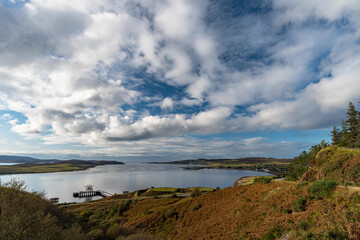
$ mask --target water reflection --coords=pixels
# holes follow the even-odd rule
[[[94,190],[103,190],[112,193],[121,193],[124,191],[132,191],[145,188],[153,187],[164,187],[168,186],[175,187],[197,187],[201,186],[214,188],[219,187],[224,188],[232,185],[235,180],[243,176],[264,176],[269,174],[263,172],[223,169],[183,170],[179,165],[157,164],[140,164],[134,163],[123,165],[108,165],[100,166],[84,171],[69,172],[34,174],[6,175],[0,176],[2,182],[6,182],[15,177],[26,182],[29,190],[40,191],[44,191],[48,198],[55,197],[59,197],[59,202],[77,202],[86,200],[72,197],[72,192],[82,191],[85,185],[94,184]],[[101,197],[93,197],[92,200],[100,198]]]

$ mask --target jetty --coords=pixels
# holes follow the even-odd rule
[[[93,185],[86,185],[84,191],[75,192],[73,193],[73,197],[80,197],[78,198],[87,197],[98,196],[105,197],[109,197],[114,195],[112,194],[102,190],[93,190]]]

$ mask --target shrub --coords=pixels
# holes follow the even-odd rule
[[[276,226],[270,230],[262,239],[267,240],[274,240],[279,238],[283,235],[283,231],[281,227],[282,226]]]
[[[323,140],[322,139],[321,143],[311,147],[308,151],[304,151],[298,156],[293,159],[289,166],[287,176],[286,178],[289,180],[296,181],[300,176],[306,172],[311,165],[312,161],[314,160],[316,155],[320,150],[329,146],[330,145]]]
[[[119,236],[127,236],[131,235],[135,233],[135,230],[133,228],[129,228],[122,226],[118,224],[116,224],[108,228],[107,232],[107,236],[114,239]]]
[[[317,237],[311,232],[310,232],[306,234],[304,238],[304,240],[314,240],[319,238],[315,238]]]
[[[303,182],[305,183],[300,183],[296,185],[296,189],[299,189],[308,184],[309,183]]]
[[[155,239],[151,236],[143,233],[139,233],[139,234],[132,235],[127,237],[126,240],[153,240]]]
[[[299,224],[299,228],[303,230],[306,230],[309,226],[308,222],[307,222],[303,220],[303,222],[302,220]]]
[[[163,220],[165,220],[175,215],[175,211],[174,213],[171,209],[165,209],[161,212],[161,216]]]
[[[353,156],[349,153],[346,153],[336,156],[336,159],[333,160],[328,162],[323,168],[323,173],[326,175],[330,174],[340,169],[346,161],[351,159],[352,157]]]
[[[272,180],[271,178],[265,177],[258,177],[260,178],[255,178],[254,181],[254,183],[262,183],[267,184],[271,182]]]
[[[131,202],[131,200],[128,200],[126,201],[121,204],[120,205],[118,208],[117,212],[118,216],[121,216],[125,211],[129,210]]]
[[[90,239],[94,240],[103,239],[104,235],[103,230],[96,228],[98,229],[94,229],[87,233],[87,237]]]
[[[189,208],[191,211],[195,211],[201,208],[201,205],[199,203],[195,202],[191,204]]]
[[[292,212],[292,210],[287,208],[284,208],[283,211],[283,213],[291,214]]]
[[[79,227],[72,226],[72,220],[60,209],[43,198],[42,194],[25,192],[26,188],[24,183],[13,179],[8,183],[4,184],[0,183],[0,239],[83,239],[86,237],[81,234]]]
[[[299,212],[301,211],[305,211],[305,209],[306,199],[302,196],[300,197],[296,200],[293,202],[295,211]]]
[[[199,189],[200,188],[195,188],[192,192],[190,196],[194,198],[195,197],[197,197],[201,195],[201,193]]]
[[[335,189],[337,184],[336,183],[335,181],[329,180],[317,180],[319,181],[315,181],[309,188],[308,186],[308,192],[318,199],[329,197]]]
[[[344,240],[349,239],[346,233],[339,229],[340,228],[334,228],[336,229],[327,230],[324,235],[325,239],[329,239]]]

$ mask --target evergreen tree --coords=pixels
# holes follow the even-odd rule
[[[346,112],[347,118],[346,123],[347,125],[349,134],[348,135],[348,146],[350,147],[354,147],[356,144],[358,134],[357,129],[358,131],[358,113],[356,110],[355,105],[351,102],[349,102],[347,113]]]
[[[338,128],[337,129],[335,125],[334,124],[333,129],[331,132],[332,138],[332,145],[338,145],[340,141],[340,132]]]
[[[360,147],[360,112],[358,112],[357,121],[357,127],[356,131],[357,135],[356,138],[355,147]]]
[[[348,127],[345,120],[342,119],[342,125],[340,135],[340,140],[338,145],[341,146],[348,146],[349,138],[349,132]]]

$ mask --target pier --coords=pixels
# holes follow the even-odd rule
[[[107,192],[102,190],[93,190],[93,185],[89,185],[85,186],[85,191],[74,192],[73,195],[73,197],[78,197],[80,198],[85,197],[100,196],[105,197],[109,197],[113,195],[113,194]]]

